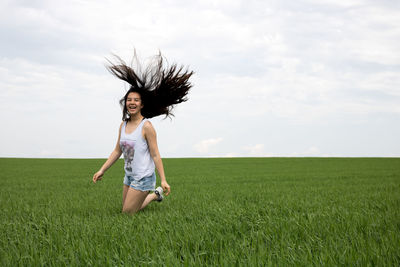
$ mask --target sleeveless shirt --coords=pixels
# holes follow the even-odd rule
[[[146,177],[153,175],[155,169],[155,165],[153,160],[150,154],[149,148],[146,139],[142,135],[142,129],[144,124],[147,119],[143,119],[141,122],[133,132],[129,134],[126,133],[126,126],[127,122],[124,122],[121,130],[120,143],[120,147],[123,153],[125,163],[124,167],[126,176],[130,176],[137,180]]]

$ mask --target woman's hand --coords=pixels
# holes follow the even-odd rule
[[[101,180],[103,175],[104,175],[104,172],[100,170],[101,171],[96,172],[93,177],[93,182],[95,183],[100,180]]]
[[[165,181],[162,181],[161,183],[161,187],[162,187],[165,194],[167,197],[170,193],[170,188],[169,184]]]

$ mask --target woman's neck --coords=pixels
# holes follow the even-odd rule
[[[136,123],[134,122],[139,122],[143,120],[144,117],[139,113],[136,114],[130,117],[129,121],[133,122]]]

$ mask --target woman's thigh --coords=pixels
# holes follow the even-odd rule
[[[127,193],[130,187],[124,184],[123,187],[123,195],[122,206],[124,205]]]
[[[148,193],[147,191],[142,191],[134,189],[130,187],[128,188],[123,206],[122,212],[127,213],[134,213],[138,211],[141,207]]]

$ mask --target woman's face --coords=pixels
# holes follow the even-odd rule
[[[128,112],[131,116],[141,112],[141,110],[143,107],[143,106],[140,94],[136,92],[132,92],[128,94],[126,101],[126,107]]]

